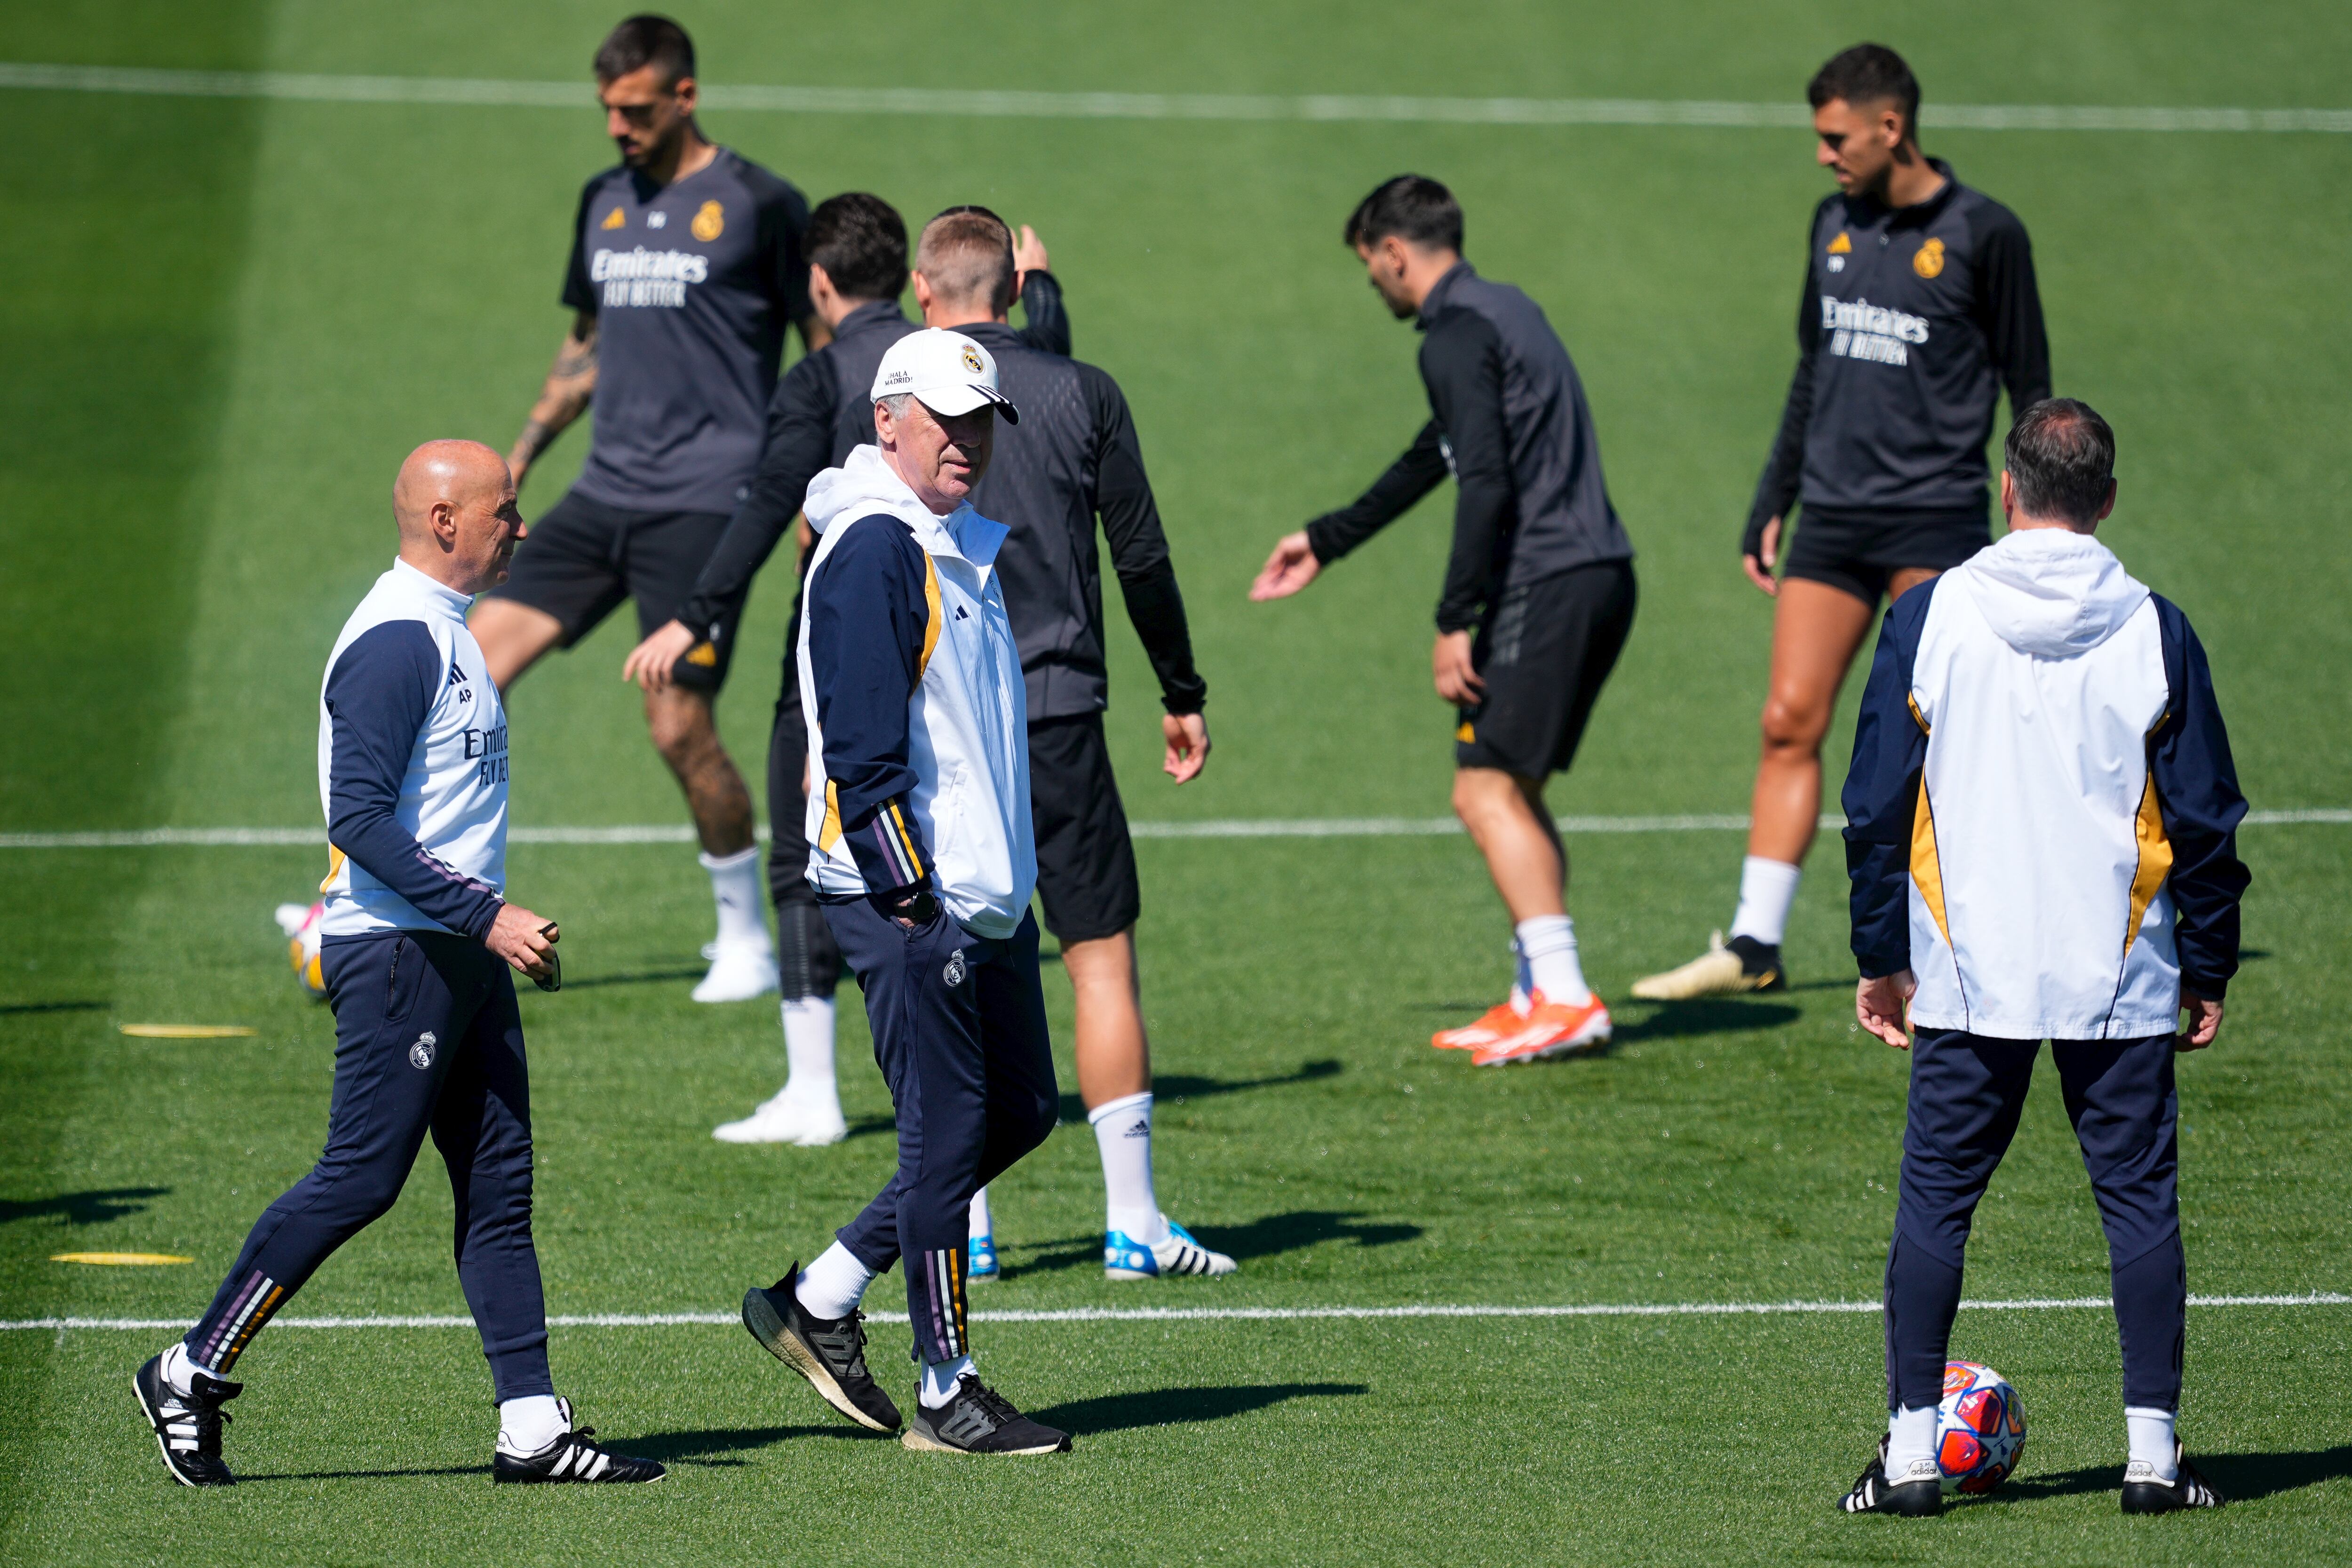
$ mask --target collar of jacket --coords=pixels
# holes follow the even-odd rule
[[[1004,321],[988,321],[965,324],[950,330],[971,337],[993,352],[1000,347],[1021,347],[1024,345],[1018,331]]]
[[[943,518],[932,512],[884,459],[877,446],[861,444],[838,468],[819,476],[819,483],[833,480],[832,487],[847,490],[844,505],[831,510],[824,526],[830,528],[834,518],[867,516],[885,511],[905,523],[929,554],[960,560],[983,572],[991,567],[1010,529],[979,514],[967,500]]]
[[[869,301],[860,305],[845,316],[835,330],[836,340],[852,336],[884,324],[905,322],[906,319],[897,300]]]
[[[1443,311],[1452,292],[1463,281],[1475,279],[1476,275],[1471,264],[1465,260],[1459,260],[1433,284],[1424,297],[1416,316],[1415,326],[1417,331],[1426,331],[1434,317]]]
[[[1921,227],[1933,221],[1949,204],[1961,187],[1948,163],[1933,157],[1927,159],[1928,166],[1943,176],[1944,182],[1936,194],[1924,201],[1891,210],[1890,227]],[[1889,210],[1873,197],[1861,204],[1871,216],[1887,215]]]

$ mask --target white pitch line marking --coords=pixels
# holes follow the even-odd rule
[[[1136,838],[1377,837],[1451,836],[1462,831],[1455,818],[1369,817],[1315,819],[1217,819],[1186,822],[1130,822],[1129,832]],[[0,833],[0,849],[121,848],[170,847],[324,847],[324,828],[284,827],[158,828],[148,829]],[[624,845],[691,843],[694,830],[685,824],[642,824],[604,826],[515,826],[509,831],[510,843],[536,845]],[[1566,816],[1555,820],[1565,834],[1654,833],[1746,830],[1750,819],[1744,814],[1649,816]],[[2352,825],[2352,807],[2249,811],[2243,826]],[[1842,816],[1828,813],[1818,820],[1822,830],[1838,830],[1845,825]]]
[[[974,1321],[1055,1323],[1066,1322],[1239,1321],[1344,1320],[1726,1317],[1877,1313],[1883,1307],[1877,1300],[1837,1301],[1466,1305],[1440,1304],[1381,1307],[1276,1307],[1019,1310],[980,1310],[969,1313]],[[617,1328],[733,1325],[740,1321],[738,1312],[551,1314],[549,1326]],[[472,1318],[456,1315],[379,1315],[340,1317],[278,1317],[272,1327],[319,1330],[473,1328]],[[0,1321],[0,1331],[158,1331],[187,1328],[184,1319],[47,1317]],[[2189,1305],[2199,1308],[2352,1306],[2352,1294],[2314,1291],[2305,1293],[2189,1296]],[[2111,1298],[2080,1297],[1962,1301],[1963,1310],[2017,1311],[2111,1309]],[[870,1322],[906,1323],[904,1312],[867,1313]]]
[[[1400,95],[1265,95],[993,90],[721,84],[703,86],[702,100],[712,109],[816,114],[1163,121],[1440,123],[1487,125],[1804,129],[1811,123],[1806,107],[1795,103],[1609,99],[1454,98]],[[587,109],[595,101],[586,82],[246,71],[205,71],[0,62],[0,89],[330,102]],[[1931,103],[1922,112],[1923,124],[1937,129],[1998,131],[2215,132],[2352,132],[2352,110]]]

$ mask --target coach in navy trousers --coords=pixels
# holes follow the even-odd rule
[[[1913,1056],[1897,1213],[1885,1279],[1889,1422],[1880,1453],[1843,1501],[1848,1512],[1935,1513],[1944,1489],[1937,1409],[1973,1214],[2016,1131],[2041,1042],[2048,1039],[2108,1241],[2129,1456],[2120,1501],[2126,1513],[2221,1506],[2221,1495],[2187,1461],[2174,1430],[2182,1389],[2187,1287],[2178,1196],[2176,1054],[2212,1044],[2238,958],[2240,902],[2250,879],[2233,842],[2244,809],[2204,652],[2180,610],[2131,577],[2093,533],[2115,505],[2113,432],[2086,405],[2062,397],[2029,407],[2009,434],[2000,499],[2011,530],[2000,541],[1899,600],[1886,616],[1865,694],[1844,796],[1860,1024]]]
[[[320,774],[331,844],[321,942],[321,966],[338,1031],[327,1146],[313,1170],[263,1213],[206,1312],[184,1339],[139,1370],[134,1386],[170,1473],[187,1486],[233,1483],[220,1451],[225,1404],[243,1389],[226,1376],[262,1328],[337,1247],[394,1205],[428,1130],[447,1168],[456,1204],[456,1266],[492,1371],[501,1420],[492,1470],[494,1481],[647,1481],[661,1477],[661,1465],[604,1451],[553,1393],[539,1266],[530,1232],[532,1146],[523,1035],[510,969],[556,989],[556,925],[503,898],[509,735],[499,694],[464,618],[471,595],[500,581],[525,530],[506,464],[486,446],[442,440],[421,447],[404,462],[394,491],[402,552],[347,622],[330,658],[320,700]]]

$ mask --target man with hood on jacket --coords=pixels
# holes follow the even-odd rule
[[[966,1288],[969,1208],[975,1192],[1045,1141],[1059,1108],[1040,983],[1024,677],[996,563],[1008,530],[974,510],[968,499],[988,467],[997,418],[1018,422],[988,351],[961,333],[927,329],[903,336],[883,354],[871,387],[875,439],[809,485],[803,513],[819,538],[805,577],[798,664],[813,769],[806,823],[809,876],[840,952],[864,991],[876,1054],[894,1100],[900,1161],[888,1184],[819,1258],[744,1298],[745,1326],[845,1415],[875,1431],[897,1429],[900,1413],[866,1368],[859,1304],[866,1286],[903,1258],[921,1392],[903,1445],[931,1451],[1038,1454],[1069,1449],[1068,1435],[1028,1419],[979,1380],[969,1351]]]
[[[2041,1041],[2048,1038],[2109,1242],[2129,1456],[2120,1504],[2134,1514],[2222,1506],[2222,1497],[2187,1460],[2174,1430],[2182,1384],[2187,1288],[2179,1216],[2175,1054],[2212,1044],[2239,955],[2240,904],[2250,877],[2235,852],[2234,829],[2245,813],[2203,648],[2179,609],[2131,577],[2093,534],[2115,506],[2113,432],[2086,404],[2058,397],[2031,406],[2008,435],[2000,500],[2011,531],[1997,543],[1898,600],[1885,618],[1843,792],[1860,1025],[1913,1057],[1896,1221],[1884,1285],[1890,1420],[1877,1457],[1842,1501],[1845,1511],[1933,1514],[1942,1506],[1937,1416],[1972,1214],[2015,1132]]]

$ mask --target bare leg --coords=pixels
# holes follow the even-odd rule
[[[1453,806],[1487,862],[1491,877],[1515,924],[1532,919],[1564,914],[1567,859],[1538,780],[1521,778],[1497,768],[1458,768],[1453,793]]]
[[[482,650],[490,679],[503,696],[515,680],[562,640],[562,623],[546,612],[509,600],[493,598],[478,601],[469,618],[469,628]]]
[[[1076,1005],[1075,1053],[1081,1100],[1089,1110],[1151,1088],[1148,1039],[1141,1016],[1131,928],[1108,937],[1065,944],[1062,962],[1073,985]]]
[[[724,749],[717,733],[711,699],[704,693],[673,686],[646,696],[645,710],[653,742],[677,779],[693,816],[703,850],[715,858],[738,854],[755,843],[755,824],[751,796],[740,774]]]

